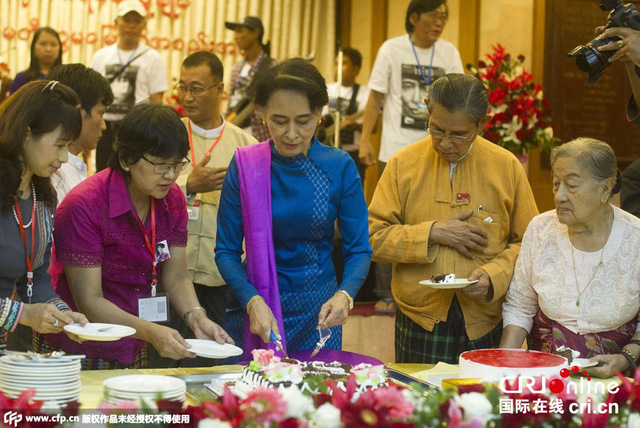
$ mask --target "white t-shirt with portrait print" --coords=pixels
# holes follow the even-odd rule
[[[132,60],[123,73],[110,83],[114,94],[114,101],[109,107],[103,118],[108,121],[117,121],[122,120],[128,111],[132,109],[134,105],[142,101],[149,100],[151,94],[164,92],[168,90],[165,64],[159,52],[141,42],[135,50],[126,51],[118,49],[117,43],[98,50],[95,54],[91,64],[92,68],[100,73],[109,80],[118,73],[121,67]]]
[[[405,35],[387,40],[379,49],[371,74],[368,87],[372,90],[385,94],[385,100],[383,106],[383,123],[379,161],[386,162],[400,149],[424,137],[427,133],[425,127],[428,119],[424,100],[427,90],[424,79],[431,83],[446,73],[463,73],[463,67],[459,52],[453,44],[440,38],[432,47],[426,49],[415,47],[415,56],[413,51],[410,36]],[[422,74],[418,65],[418,60],[422,69]]]

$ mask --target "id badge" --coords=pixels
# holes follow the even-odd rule
[[[187,208],[189,219],[190,220],[198,220],[199,216],[200,204],[200,196],[196,197],[192,204],[188,205]]]
[[[139,318],[152,322],[164,322],[168,321],[168,315],[169,311],[168,304],[168,299],[166,294],[161,294],[154,297],[138,299]]]
[[[169,246],[166,240],[165,240],[158,242],[156,245],[156,259],[157,263],[160,263],[170,258],[171,258],[170,253]]]

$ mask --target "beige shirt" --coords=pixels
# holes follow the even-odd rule
[[[188,266],[191,278],[194,283],[209,286],[220,286],[225,284],[217,268],[214,258],[215,243],[217,231],[217,216],[221,191],[214,191],[195,195],[188,195],[188,210],[195,200],[200,199],[198,219],[190,219],[188,223],[188,235],[187,254]],[[211,153],[211,159],[207,166],[219,168],[228,166],[237,148],[257,143],[256,139],[233,124],[223,120],[223,126],[212,130],[205,130],[191,123],[193,147],[195,158],[181,173],[177,181],[186,196],[186,185],[188,177],[193,170],[192,165],[201,161],[207,152],[214,143],[224,128],[222,137]],[[184,123],[188,128],[189,118],[183,118]],[[190,152],[189,157],[193,157]]]
[[[615,330],[638,315],[640,304],[640,219],[614,206],[614,219],[612,229],[602,254],[603,266],[594,271],[600,261],[601,251],[585,252],[573,248],[573,261],[567,226],[559,222],[555,210],[545,212],[532,220],[522,242],[522,247],[503,309],[504,325],[516,325],[530,332],[533,325],[533,319],[539,309],[548,317],[577,334],[596,333]],[[580,306],[575,305],[579,294],[577,286],[580,290]],[[636,330],[640,331],[640,323]]]
[[[400,310],[425,329],[431,331],[436,323],[446,320],[454,293],[459,301],[464,315],[468,337],[473,341],[487,334],[501,321],[503,301],[511,278],[523,235],[530,220],[538,213],[532,192],[523,168],[515,156],[504,149],[480,137],[476,139],[467,156],[452,169],[449,162],[439,157],[432,146],[431,137],[427,137],[399,151],[391,158],[377,187],[369,209],[370,240],[373,252],[373,262],[393,263],[392,292]],[[431,228],[436,221],[441,221],[473,209],[473,215],[467,221],[484,229],[488,235],[488,246],[484,253],[474,253],[475,259],[468,259],[451,247],[428,244]],[[493,291],[490,302],[467,299],[459,290],[434,290],[418,283],[422,280],[429,279],[434,275],[454,273],[458,278],[466,278],[477,267],[483,268],[491,278]]]

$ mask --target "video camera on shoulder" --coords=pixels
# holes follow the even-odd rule
[[[568,55],[576,57],[576,63],[579,69],[588,73],[588,83],[594,83],[599,79],[610,64],[608,60],[616,51],[598,51],[598,47],[617,42],[619,37],[603,38],[597,37],[585,45],[576,46]],[[604,11],[610,11],[605,29],[616,27],[626,27],[636,30],[640,30],[640,13],[633,4],[623,4],[621,0],[596,0],[600,8]],[[636,66],[636,74],[640,70]]]

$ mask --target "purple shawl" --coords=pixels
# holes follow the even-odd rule
[[[278,283],[273,240],[271,194],[271,147],[268,140],[261,143],[238,148],[236,152],[243,224],[247,258],[247,268],[248,280],[257,290],[271,310],[276,320],[282,339],[282,344],[286,351],[286,343]],[[249,317],[245,315],[244,340],[244,350],[243,359],[252,359],[251,350],[261,348],[276,349],[273,343],[265,344],[260,337],[251,333],[250,328]]]

